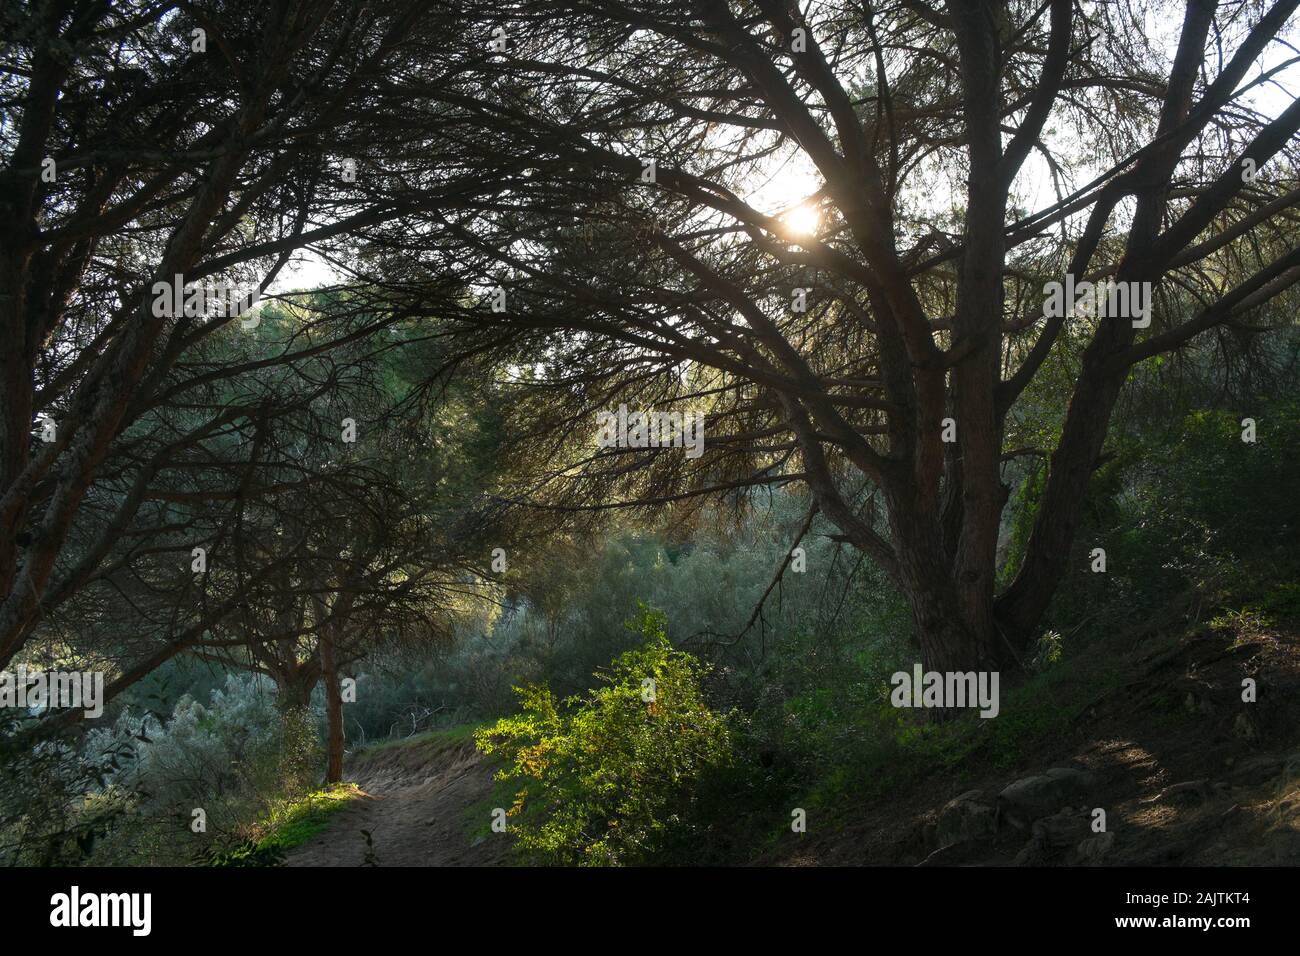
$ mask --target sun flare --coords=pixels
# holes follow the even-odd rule
[[[801,237],[811,236],[815,233],[820,222],[820,216],[816,207],[806,203],[795,207],[787,212],[781,217],[789,233],[794,236]]]

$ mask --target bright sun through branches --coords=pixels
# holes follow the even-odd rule
[[[784,213],[781,218],[788,232],[792,235],[798,237],[805,237],[814,235],[820,222],[820,214],[816,207],[809,203],[803,203]]]

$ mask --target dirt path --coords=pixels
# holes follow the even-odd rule
[[[363,830],[371,832],[374,862],[380,866],[474,866],[507,864],[509,837],[488,831],[493,770],[469,742],[449,743],[435,740],[394,746],[366,753],[349,768],[345,778],[356,782],[366,795],[334,817],[328,829],[288,856],[289,866],[359,866],[365,862],[368,848]]]

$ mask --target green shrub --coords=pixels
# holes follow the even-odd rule
[[[732,753],[729,717],[709,709],[700,687],[707,670],[691,655],[673,649],[665,634],[665,618],[642,607],[639,617],[627,625],[644,639],[644,646],[621,654],[605,672],[595,675],[605,686],[558,702],[548,687],[533,685],[517,689],[523,711],[475,734],[479,750],[504,757],[507,763],[497,778],[518,787],[508,816],[520,847],[545,861],[563,864],[613,865],[645,861],[684,820],[693,799],[693,786],[710,770],[726,766]]]
[[[203,848],[196,856],[197,861],[203,865],[218,867],[275,867],[285,865],[286,860],[284,850],[276,844],[264,844],[260,841],[248,840],[226,849],[222,849],[215,846]]]
[[[78,756],[84,764],[106,768],[75,804],[77,826],[95,834],[84,862],[93,865],[175,865],[236,849],[254,835],[265,819],[312,788],[321,762],[316,730],[319,714],[282,708],[269,678],[233,673],[202,702],[183,694],[169,716],[123,709],[114,724],[90,730]],[[206,828],[196,833],[191,828],[194,809],[203,808]]]

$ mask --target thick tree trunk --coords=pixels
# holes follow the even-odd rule
[[[979,572],[968,566],[969,579],[958,581],[961,562],[948,550],[939,520],[928,521],[914,511],[908,516],[898,513],[891,518],[898,557],[898,583],[910,605],[924,670],[954,673],[1008,671],[1017,668],[1015,657],[1001,638],[992,615],[994,554],[984,555],[985,566]]]
[[[332,638],[327,633],[322,635],[320,649],[326,709],[327,735],[327,761],[325,779],[326,784],[342,782],[345,738],[341,684]]]
[[[926,669],[944,672],[996,671],[1016,669],[1017,664],[1005,642],[1000,638],[996,626],[988,616],[970,617],[954,589],[937,583],[941,578],[905,587],[905,594],[910,604],[921,654],[921,662]]]
[[[909,594],[920,651],[921,665],[925,673],[937,672],[946,676],[950,674],[974,674],[981,687],[992,678],[986,675],[997,674],[999,689],[1005,675],[1019,666],[1007,652],[1005,646],[999,639],[995,629],[979,630],[962,618],[958,602],[928,591]],[[928,707],[923,711],[926,719],[941,722],[967,715],[977,708],[976,700],[966,700],[963,706],[951,706],[957,702],[949,700],[939,707]],[[922,688],[913,687],[911,692],[919,697]]]
[[[280,773],[283,785],[293,793],[309,786],[314,776],[313,759],[315,729],[310,704],[312,692],[317,678],[316,673],[306,668],[295,668],[292,672],[276,674],[278,687],[277,706],[280,716],[281,733],[280,748]]]
[[[308,709],[317,676],[303,668],[298,668],[291,672],[275,674],[277,685],[277,708],[283,715]]]

